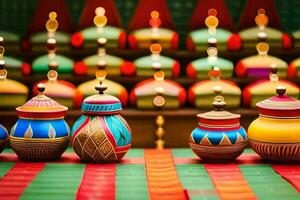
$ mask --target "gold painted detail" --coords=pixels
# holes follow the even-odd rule
[[[109,161],[116,161],[117,159],[116,153],[113,146],[107,137],[105,132],[100,122],[99,117],[95,117],[93,120],[84,127],[79,132],[74,140],[73,145],[74,149],[81,159],[85,161],[92,161],[96,162]]]

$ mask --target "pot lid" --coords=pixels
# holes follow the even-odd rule
[[[20,118],[41,119],[54,119],[63,118],[65,115],[68,109],[67,107],[61,105],[55,101],[45,95],[44,94],[45,88],[44,84],[38,84],[38,95],[34,97],[27,102],[23,105],[17,108],[16,109],[17,113]]]
[[[106,76],[106,72],[103,70],[98,70],[96,73],[96,77],[99,81],[99,85],[96,85],[95,88],[100,93],[88,97],[84,99],[81,109],[83,113],[96,115],[97,114],[115,114],[119,113],[122,109],[121,103],[119,99],[111,95],[105,94],[104,95],[104,91],[108,88],[107,87],[103,82]]]
[[[212,89],[216,95],[214,98],[214,102],[211,104],[214,106],[215,110],[212,111],[199,114],[197,116],[199,119],[199,125],[201,128],[208,129],[219,129],[217,130],[224,129],[229,129],[238,128],[239,126],[239,122],[240,116],[241,115],[222,110],[226,105],[226,103],[223,96],[221,96],[222,89],[220,86],[216,86]]]
[[[294,98],[290,97],[285,94],[287,89],[283,86],[277,86],[276,91],[277,95],[262,101],[258,102],[256,105],[259,109],[260,116],[261,115],[266,117],[281,118],[296,118],[300,117],[300,101]]]

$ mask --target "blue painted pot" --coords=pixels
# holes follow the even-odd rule
[[[55,101],[44,95],[43,93],[45,89],[43,84],[38,85],[39,94],[20,107],[16,108],[19,118],[15,125],[12,127],[10,137],[10,144],[12,148],[21,160],[52,160],[59,159],[69,143],[69,132],[70,132],[68,124],[65,122],[64,117],[68,109],[68,108],[59,104]]]

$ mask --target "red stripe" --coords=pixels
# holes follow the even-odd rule
[[[272,165],[273,169],[281,176],[293,185],[298,192],[300,192],[300,165],[281,165],[277,164],[279,165]]]
[[[102,164],[104,165],[96,164],[87,164],[85,168],[85,170],[83,178],[80,186],[78,190],[76,195],[76,199],[81,200],[86,200],[91,199],[95,200],[100,199],[107,199],[111,200],[115,199],[115,188],[116,168],[116,164]]]
[[[41,170],[45,167],[45,163],[31,163],[17,162],[1,180],[0,178],[0,199],[18,199],[18,198]]]
[[[101,123],[102,127],[103,128],[105,132],[107,137],[113,146],[116,147],[117,145],[113,135],[107,125],[106,121],[104,117],[98,116],[99,119]]]
[[[220,199],[233,199],[238,200],[236,199],[245,200],[243,199],[252,200],[257,199],[257,198],[244,177],[243,177],[242,173],[236,164],[205,164],[204,166],[208,173],[218,193],[219,193]]]
[[[74,133],[72,137],[72,145],[77,135],[85,125],[89,123],[90,119],[89,115],[84,122],[82,124]]]

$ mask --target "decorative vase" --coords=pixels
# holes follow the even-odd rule
[[[259,109],[259,117],[251,123],[248,129],[248,134],[251,146],[254,150],[257,153],[264,159],[272,161],[283,162],[295,162],[300,161],[300,101],[290,97],[285,94],[286,88],[282,86],[278,86],[276,89],[277,96],[269,98],[256,104]]]
[[[114,162],[119,162],[131,146],[131,130],[127,123],[120,114],[122,108],[120,100],[113,96],[103,93],[108,88],[103,83],[106,73],[103,71],[99,71],[95,74],[100,81],[100,85],[98,85],[94,88],[99,91],[99,93],[85,98],[81,107],[83,114],[76,122],[73,126],[71,131],[73,148],[83,162],[107,163]]]
[[[8,133],[5,127],[1,125],[0,126],[0,153],[2,152],[7,145],[9,140]]]
[[[220,97],[221,87],[214,87],[214,92],[218,94],[214,99],[213,106],[216,107],[214,111],[198,114],[199,122],[198,127],[192,131],[189,144],[195,154],[199,157],[204,161],[209,162],[226,162],[235,160],[243,151],[247,143],[247,136],[244,128],[240,126],[239,122],[240,118],[240,115],[231,113],[226,111],[221,110],[226,104],[222,95]]]
[[[68,108],[59,104],[43,94],[45,88],[43,84],[39,84],[38,87],[39,94],[27,102],[22,106],[16,109],[19,118],[18,120],[11,130],[10,140],[10,144],[12,148],[21,160],[30,161],[54,160],[59,159],[69,144],[69,134],[70,130],[64,118]]]

